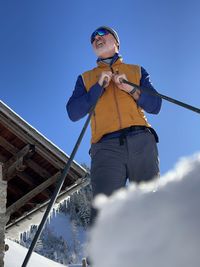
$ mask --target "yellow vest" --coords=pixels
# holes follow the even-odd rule
[[[106,87],[104,92],[98,101],[91,119],[91,127],[92,137],[91,142],[94,143],[98,142],[102,137],[104,135],[125,128],[132,126],[146,126],[150,127],[145,116],[144,112],[137,104],[131,95],[121,90],[117,87],[113,81],[111,81],[108,87]],[[113,71],[121,74],[125,73],[129,81],[138,85],[140,84],[141,72],[141,67],[137,65],[131,65],[123,63],[121,57],[112,65]],[[103,71],[110,71],[109,65],[105,63],[100,62],[97,67],[93,69],[82,74],[82,76],[86,90],[89,91],[94,84],[98,82],[100,73]]]

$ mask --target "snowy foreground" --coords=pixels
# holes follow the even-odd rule
[[[110,198],[103,196],[99,196],[96,201],[96,206],[101,209],[96,227],[92,232],[92,236],[90,249],[92,258],[94,263],[94,267],[190,267],[200,267],[200,160],[200,153],[189,158],[185,158],[180,161],[172,171],[161,177],[159,184],[157,182],[137,187],[133,185],[126,190],[121,190],[117,192]]]
[[[21,267],[22,264],[24,259],[27,252],[27,249],[16,243],[10,240],[6,240],[6,242],[9,246],[9,250],[6,252],[5,257],[5,267]],[[28,264],[28,267],[62,267],[65,265],[59,264],[40,255],[36,253],[33,253]],[[69,265],[69,267],[78,267],[82,265],[80,265]]]
[[[199,207],[200,203],[200,153],[188,158],[184,158],[176,165],[174,169],[166,174],[158,181],[148,184],[138,186],[132,185],[125,189],[120,190],[110,197],[100,196],[96,199],[96,205],[100,210],[96,226],[91,232],[90,255],[95,267],[200,267],[200,211]],[[27,252],[27,249],[7,239],[10,248],[5,257],[5,267],[20,267]],[[47,267],[61,267],[62,265],[47,259],[35,253],[34,252],[27,267],[34,267],[38,266]],[[75,267],[82,265],[68,265]]]

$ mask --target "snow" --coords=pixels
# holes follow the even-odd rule
[[[47,225],[48,229],[55,233],[56,236],[62,236],[68,243],[69,244],[73,243],[74,238],[75,239],[73,227],[70,221],[70,217],[62,213],[55,213],[55,215],[51,216],[50,220],[49,220]],[[83,228],[79,227],[77,231],[78,239],[81,243],[84,243],[86,239],[86,234]],[[54,210],[52,214],[54,214],[55,211]],[[70,241],[71,239],[71,243]]]
[[[95,202],[100,211],[96,226],[91,232],[90,242],[89,246],[90,256],[94,263],[94,267],[130,267],[134,266],[145,267],[186,267],[190,266],[195,267],[200,267],[200,255],[199,251],[200,243],[200,230],[199,232],[200,218],[199,206],[200,200],[200,152],[190,157],[181,159],[173,170],[167,173],[160,179],[148,184],[143,184],[139,186],[132,184],[128,188],[119,190],[109,198],[100,195]],[[27,253],[27,249],[10,240],[5,241],[10,247],[5,256],[5,267],[20,267]],[[51,216],[52,224],[48,224],[52,232],[67,239],[73,239],[72,229],[69,226],[69,218],[57,213],[52,212]],[[64,266],[39,255],[33,252],[28,267],[33,267],[37,266],[48,267]],[[82,264],[75,264],[68,267],[80,267]]]
[[[5,243],[9,245],[9,249],[5,254],[5,267],[21,267],[27,252],[27,249],[23,247],[15,242],[7,239]],[[34,267],[38,266],[47,267],[62,267],[64,266],[53,261],[41,256],[38,254],[34,252],[33,253],[28,264],[28,267]]]
[[[40,239],[36,247],[36,251],[42,255],[64,264],[70,263],[76,264],[80,263],[82,258],[85,256],[84,252],[85,248],[86,236],[86,232],[85,228],[79,225],[76,216],[75,207],[72,205],[75,205],[75,201],[69,201],[69,199],[65,199],[62,204],[58,206],[54,206],[54,208],[51,212],[44,229]],[[30,246],[31,240],[35,234],[36,228],[30,228],[30,223],[40,223],[43,214],[40,212],[34,216],[32,220],[28,220],[23,222],[23,224],[17,225],[8,231],[10,232],[5,235],[9,238],[13,240],[17,240],[26,247]],[[66,213],[64,207],[70,209],[70,213]],[[24,234],[19,235],[20,231]],[[71,266],[76,267],[76,265],[68,265]],[[74,195],[70,198],[74,199]],[[22,231],[27,230],[26,233]],[[62,209],[62,212],[59,210]]]
[[[10,228],[8,229],[7,233],[7,237],[11,239],[18,240],[20,236],[20,232],[21,233],[25,232],[29,230],[31,225],[39,225],[41,221],[41,220],[44,215],[45,208],[43,208],[37,213],[33,215],[35,216],[31,216],[26,219],[23,220],[22,223],[20,222],[14,225]],[[51,217],[51,214],[50,215]]]
[[[200,152],[190,157],[181,159],[174,169],[166,174],[160,179],[148,184],[144,184],[139,186],[133,185],[126,189],[121,189],[109,198],[102,196],[97,197],[95,204],[100,210],[99,216],[95,227],[91,232],[91,241],[89,246],[90,256],[94,263],[94,267],[130,267],[134,266],[141,267],[186,267],[190,266],[195,267],[200,267],[200,233],[199,229],[200,223],[200,213],[199,209],[200,197]]]
[[[27,249],[13,241],[7,239],[5,243],[9,245],[9,249],[5,254],[5,266],[3,267],[21,267],[27,252]],[[28,267],[36,267],[40,266],[45,267],[64,267],[64,265],[60,264],[59,264],[40,255],[34,252],[33,253],[28,263]],[[82,265],[77,264],[73,265],[74,264],[67,266],[69,267],[81,267]]]
[[[62,236],[66,241],[74,239],[73,234],[72,225],[71,225],[69,217],[61,213],[60,215],[59,213],[56,215],[51,217],[51,219],[48,223],[47,225],[48,229],[49,229],[57,235],[55,236]]]

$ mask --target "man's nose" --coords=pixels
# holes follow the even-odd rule
[[[103,38],[101,36],[97,35],[95,37],[95,42],[97,40],[101,40]]]

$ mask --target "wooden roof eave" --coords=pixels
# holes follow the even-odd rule
[[[0,121],[2,121],[6,127],[14,133],[26,143],[35,145],[35,151],[39,153],[40,155],[44,157],[50,162],[57,168],[63,169],[65,165],[69,158],[69,156],[67,155],[60,149],[43,135],[39,132],[33,127],[12,110],[4,103],[0,100]],[[81,176],[84,176],[86,172],[84,168],[80,165],[77,162],[73,161],[71,168]]]

